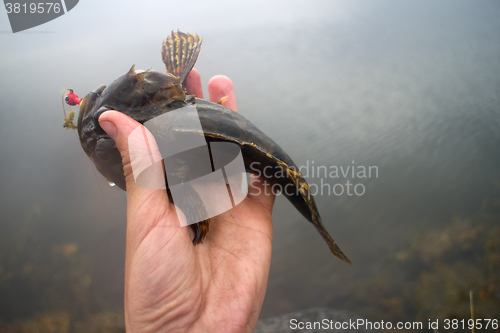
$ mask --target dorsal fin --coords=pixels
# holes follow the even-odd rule
[[[162,49],[162,59],[165,64],[167,72],[172,74],[178,77],[185,91],[185,79],[193,67],[196,61],[201,48],[202,38],[194,34],[194,35],[183,33],[179,31],[176,32],[172,31],[171,35],[166,38],[163,42]]]

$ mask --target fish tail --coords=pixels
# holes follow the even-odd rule
[[[353,265],[352,263],[337,245],[328,232],[325,228],[321,221],[319,214],[317,214],[313,213],[312,217],[314,226],[326,242],[333,256],[340,259],[345,262],[351,265]]]
[[[309,221],[313,223],[315,227],[327,244],[333,256],[349,264],[353,265],[351,261],[345,255],[332,238],[322,223],[321,218],[319,214],[315,203],[310,190],[310,187],[307,183],[299,173],[293,170],[288,171],[290,176],[295,185],[299,190],[300,195],[302,196],[303,202],[307,205],[309,212],[310,216],[307,217]],[[291,170],[286,164],[287,170]]]

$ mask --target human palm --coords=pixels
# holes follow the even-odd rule
[[[166,191],[145,189],[135,184],[128,152],[128,136],[139,124],[125,115],[115,111],[106,111],[99,119],[102,128],[114,138],[121,153],[127,185],[127,233],[125,279],[125,316],[127,331],[134,332],[252,332],[257,322],[265,294],[270,266],[272,242],[272,211],[274,196],[264,189],[269,185],[257,177],[252,177],[247,197],[233,209],[211,219],[210,230],[202,245],[192,245],[189,228],[181,227],[173,204],[169,202]],[[230,96],[225,105],[237,111],[231,80],[222,76],[218,76],[209,81],[210,100],[215,102],[224,96]],[[199,74],[193,69],[187,80],[188,93],[203,98]]]

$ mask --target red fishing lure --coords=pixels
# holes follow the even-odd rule
[[[69,105],[73,106],[75,105],[79,105],[82,100],[82,99],[78,97],[79,96],[75,94],[72,89],[68,89],[69,91],[65,96],[65,102]]]

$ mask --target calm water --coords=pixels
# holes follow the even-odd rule
[[[277,200],[274,212],[274,249],[268,290],[261,318],[313,306],[326,306],[354,311],[373,320],[427,320],[425,306],[415,303],[414,289],[423,288],[421,273],[462,260],[446,255],[428,267],[418,247],[425,235],[472,224],[472,229],[492,203],[500,197],[500,38],[500,5],[497,1],[384,2],[329,2],[265,4],[260,2],[207,4],[203,2],[173,3],[121,1],[113,5],[87,0],[59,19],[23,33],[11,34],[5,11],[0,16],[0,73],[0,152],[1,158],[0,186],[0,320],[5,322],[63,310],[73,318],[84,318],[90,314],[121,312],[123,297],[124,241],[108,215],[97,183],[102,186],[108,207],[120,228],[125,229],[125,193],[108,186],[103,177],[94,178],[92,166],[73,134],[62,129],[61,91],[71,87],[81,96],[103,83],[107,84],[136,64],[137,68],[163,69],[160,54],[161,40],[173,29],[197,33],[205,39],[197,66],[204,82],[217,73],[229,76],[235,84],[239,111],[280,144],[299,166],[377,166],[378,176],[364,179],[308,177],[310,183],[332,187],[338,183],[363,184],[365,195],[317,195],[317,203],[325,225],[355,266],[351,267],[332,258],[318,233],[282,197]],[[500,221],[497,215],[492,215],[493,225]],[[447,281],[436,278],[437,287]]]

